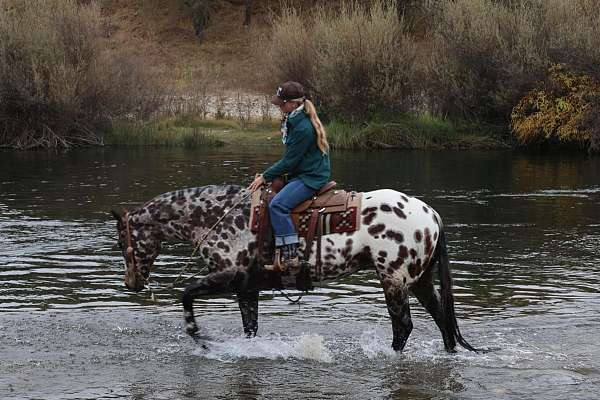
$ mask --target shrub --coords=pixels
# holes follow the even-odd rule
[[[271,58],[275,67],[275,75],[280,81],[297,80],[308,87],[328,115],[357,121],[364,120],[375,114],[393,113],[407,111],[413,106],[416,95],[415,83],[417,79],[416,46],[405,31],[404,22],[399,18],[394,2],[378,0],[369,6],[356,1],[341,4],[338,8],[326,9],[322,6],[318,7],[304,19],[294,9],[286,8],[274,23],[271,50]]]
[[[153,86],[146,68],[141,62],[124,54],[110,58],[103,53],[100,44],[100,12],[97,6],[80,4],[73,0],[49,0],[41,2],[23,2],[16,0],[6,0],[1,4],[0,19],[0,145],[20,148],[43,147],[68,147],[72,145],[101,142],[101,137],[96,133],[114,117],[140,118],[148,116],[158,107],[160,95]]]
[[[272,72],[267,76],[272,78],[271,84],[274,86],[288,80],[300,82],[308,89],[311,87],[312,75],[315,52],[313,35],[308,31],[307,27],[310,22],[301,16],[295,8],[286,6],[282,9],[281,14],[273,16],[271,43],[268,51],[268,55]]]
[[[529,92],[514,108],[511,115],[513,131],[522,144],[549,141],[576,142],[586,144],[590,151],[598,151],[600,134],[600,82],[587,75],[579,75],[569,72],[564,65],[557,65],[550,68],[549,77],[540,87]]]
[[[416,48],[413,42],[404,31],[404,25],[398,18],[397,10],[390,2],[376,1],[368,8],[357,3],[343,6],[339,12],[333,13],[320,10],[315,19],[315,68],[313,74],[313,82],[314,90],[325,107],[333,113],[351,120],[363,120],[375,114],[406,112],[411,108],[415,94],[413,82],[416,77]]]
[[[571,67],[585,70],[594,76],[600,76],[600,13],[595,0],[508,0],[504,1],[480,0],[442,0],[438,6],[431,5],[435,17],[429,75],[427,82],[428,94],[435,111],[449,116],[484,119],[490,121],[507,121],[513,107],[526,92],[534,87],[535,83],[543,79],[547,69],[553,63],[566,63]]]

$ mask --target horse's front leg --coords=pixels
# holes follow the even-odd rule
[[[182,297],[182,301],[184,310],[185,329],[188,334],[194,337],[198,330],[193,311],[193,303],[194,299],[201,296],[225,293],[236,291],[239,286],[239,271],[231,269],[211,273],[196,281],[196,283],[190,285],[185,289]]]
[[[258,328],[258,299],[259,291],[246,291],[237,293],[239,306],[241,313],[244,331],[247,337],[257,336],[256,335]]]

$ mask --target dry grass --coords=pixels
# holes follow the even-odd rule
[[[326,113],[352,120],[363,120],[376,113],[405,112],[411,108],[416,97],[415,78],[419,75],[418,71],[416,46],[405,31],[404,21],[399,18],[394,2],[378,0],[367,6],[357,1],[348,2],[333,10],[324,6],[317,7],[307,16],[302,16],[294,8],[285,8],[280,16],[274,21],[270,57],[275,68],[275,75],[280,81],[297,80],[309,88]]]
[[[264,0],[254,0],[252,24],[249,28],[242,26],[244,12],[243,1],[237,4],[227,1],[220,1],[206,28],[202,44],[195,35],[192,17],[181,0],[101,0],[103,19],[106,30],[105,45],[111,53],[117,49],[124,49],[144,57],[155,71],[160,74],[162,81],[169,86],[178,87],[180,96],[185,93],[195,70],[220,69],[219,82],[227,91],[242,91],[246,92],[271,91],[272,87],[266,80],[264,72],[266,63],[259,49],[270,31],[269,18],[272,1]]]
[[[155,91],[151,78],[141,62],[122,53],[110,58],[102,53],[98,39],[100,34],[99,9],[93,5],[83,5],[71,0],[49,0],[42,2],[22,2],[15,0],[6,0],[0,4],[0,93],[0,146],[20,148],[47,147],[68,147],[75,145],[99,143],[98,128],[117,116],[132,119],[145,119],[157,109],[161,95]]]

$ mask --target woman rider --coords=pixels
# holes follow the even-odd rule
[[[286,147],[283,157],[261,174],[257,175],[249,187],[252,191],[280,176],[287,174],[289,182],[276,195],[272,200],[269,206],[270,216],[275,236],[275,243],[276,247],[275,260],[280,260],[281,269],[291,268],[295,269],[299,266],[298,247],[299,239],[290,215],[291,210],[296,206],[309,198],[325,184],[330,180],[330,170],[329,147],[326,137],[326,132],[317,114],[314,104],[306,99],[304,87],[298,82],[288,81],[278,87],[276,95],[272,98],[272,103],[279,106],[284,115],[281,127],[282,140]],[[279,267],[275,261],[275,266],[265,268],[277,269]]]

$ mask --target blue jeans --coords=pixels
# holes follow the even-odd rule
[[[291,218],[290,213],[293,208],[309,198],[317,191],[309,187],[304,184],[301,179],[297,178],[292,180],[277,193],[270,203],[269,208],[271,221],[275,236],[275,246],[298,243],[299,241],[298,236]]]

